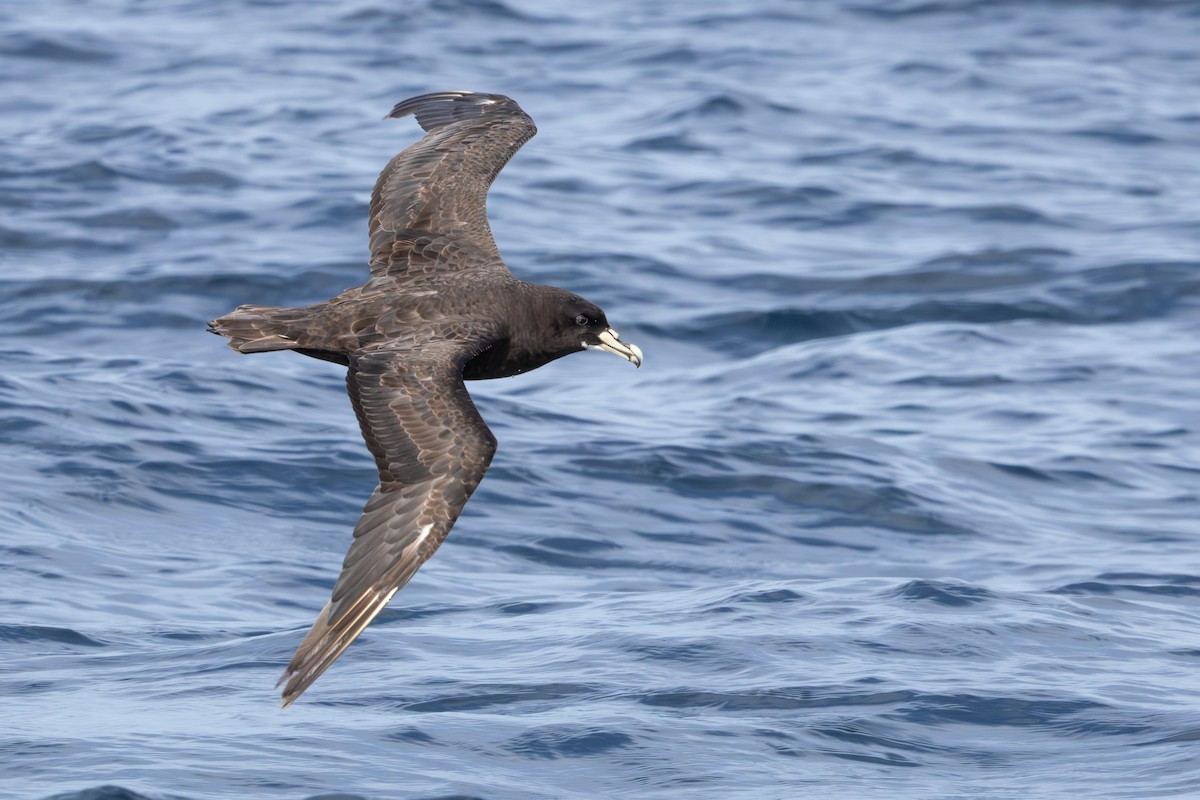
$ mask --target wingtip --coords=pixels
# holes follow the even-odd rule
[[[463,90],[450,90],[420,95],[398,102],[384,118],[398,118],[413,115],[424,130],[431,131],[459,121],[477,118],[484,107],[501,107],[520,114],[520,108],[508,96]]]
[[[331,602],[319,613],[309,632],[301,643],[275,687],[284,684],[281,701],[284,708],[300,697],[359,635],[398,590],[399,586],[390,591],[369,593],[360,598],[357,604],[331,625],[328,619],[331,608]]]
[[[469,90],[449,90],[437,92],[428,93],[408,98],[396,103],[385,118],[398,118],[412,114],[419,110],[419,106],[441,102],[452,101],[474,96],[486,96]]]
[[[298,699],[306,687],[297,688],[295,681],[296,672],[289,668],[283,673],[274,686],[277,690],[282,684],[284,687],[280,696],[280,706],[281,710],[285,710]]]

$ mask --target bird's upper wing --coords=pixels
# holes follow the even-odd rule
[[[486,194],[495,177],[517,150],[537,132],[532,119],[513,101],[505,96],[464,92],[441,92],[414,97],[395,106],[389,117],[401,117],[412,114],[428,135],[393,158],[381,173],[374,188],[370,209],[369,232],[372,274],[378,277],[503,264],[492,236],[486,213]]]
[[[365,506],[331,598],[294,655],[282,678],[284,707],[291,703],[336,659],[440,545],[483,476],[495,451],[496,441],[475,408],[463,384],[462,366],[481,346],[446,341],[423,346],[420,351],[360,350],[350,356],[347,387],[368,447],[377,463],[381,482]]]

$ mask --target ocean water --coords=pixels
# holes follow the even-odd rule
[[[898,0],[559,3],[548,0],[16,2],[0,8],[0,758],[0,797],[39,800],[711,798],[1200,798],[1200,6],[1193,2]],[[579,354],[525,376],[470,386],[501,447],[490,472],[447,542],[369,630],[292,708],[280,713],[273,683],[327,596],[374,474],[335,366],[285,353],[241,357],[205,331],[205,322],[241,303],[304,305],[364,280],[368,194],[379,168],[421,134],[413,121],[381,119],[398,99],[454,87],[507,93],[532,114],[541,131],[503,172],[490,197],[494,232],[514,273],[588,295],[647,356],[641,371],[607,355]]]

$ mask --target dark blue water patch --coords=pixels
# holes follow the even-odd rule
[[[567,608],[572,607],[572,604],[555,602],[534,603],[530,602],[518,602],[514,603],[502,603],[495,606],[495,611],[501,614],[516,616],[534,615],[548,613]]]
[[[104,212],[99,214],[69,218],[86,228],[129,228],[147,230],[167,230],[178,227],[178,223],[153,209],[147,208],[132,208],[121,210]]]
[[[670,186],[666,191],[680,196],[687,203],[694,203],[697,196],[705,199],[704,204],[693,207],[695,211],[710,212],[714,215],[720,214],[734,200],[740,210],[760,209],[766,211],[790,211],[798,209],[815,209],[817,214],[842,193],[823,185],[807,185],[789,186],[748,179],[733,181],[691,181]]]
[[[687,108],[674,111],[667,117],[668,122],[695,118],[713,118],[740,117],[749,110],[745,99],[731,94],[722,93],[710,96],[691,104]]]
[[[627,58],[630,63],[634,64],[658,66],[686,66],[694,64],[700,57],[696,50],[686,45],[680,45],[664,47],[657,44],[653,45],[637,44]]]
[[[769,603],[773,604],[780,603],[790,603],[807,600],[806,596],[790,589],[782,588],[740,593],[729,598],[726,602],[737,604],[746,603]]]
[[[908,217],[920,224],[936,223],[940,218],[949,224],[956,219],[972,222],[991,223],[1009,223],[1018,225],[1065,226],[1070,223],[1026,206],[1013,204],[971,205],[959,205],[951,207],[939,207],[921,204],[909,204],[878,202],[859,202],[844,208],[836,213],[817,217],[810,215],[775,215],[769,221],[778,224],[818,224],[822,227],[888,222],[889,218]]]
[[[290,208],[294,219],[293,226],[301,230],[317,225],[330,225],[338,223],[353,224],[360,223],[367,215],[370,204],[348,197],[323,197],[305,199],[293,204]]]
[[[1012,248],[990,247],[978,251],[961,253],[956,252],[938,256],[924,261],[921,266],[929,269],[942,270],[947,277],[964,273],[976,273],[988,271],[1019,271],[1025,274],[1033,272],[1049,273],[1073,255],[1072,251],[1050,247],[1030,247]]]
[[[709,152],[714,152],[713,148],[704,145],[685,135],[663,135],[637,138],[628,143],[625,147],[626,151],[635,152],[700,153]]]
[[[941,695],[917,695],[909,702],[889,713],[887,717],[932,724],[962,723],[987,726],[1014,727],[1038,727],[1057,724],[1081,714],[1104,710],[1105,704],[1084,700],[990,696],[971,694]]]
[[[107,192],[119,190],[123,181],[157,184],[199,191],[227,191],[237,188],[241,182],[235,175],[215,168],[200,168],[187,164],[158,163],[135,167],[118,166],[104,160],[87,159],[53,167],[40,166],[25,170],[0,170],[0,181],[9,182],[16,185],[40,183]]]
[[[586,289],[589,281],[596,281],[596,271],[617,271],[621,274],[633,276],[640,274],[656,275],[674,279],[687,279],[687,273],[669,261],[651,256],[611,251],[602,251],[590,253],[580,253],[572,250],[552,251],[539,250],[530,254],[526,261],[527,269],[536,269],[542,266],[555,269],[566,269],[580,274],[576,280],[580,281],[581,290]],[[597,281],[595,285],[598,289],[601,284]]]
[[[48,182],[60,181],[66,185],[82,185],[92,189],[113,187],[122,174],[106,163],[96,160],[73,161],[63,166],[53,167],[39,166],[28,169],[0,169],[0,180],[8,181],[23,178],[33,178]]]
[[[1156,579],[1151,576],[1128,576],[1118,581],[1110,579],[1106,580],[1082,581],[1059,587],[1053,590],[1055,594],[1074,595],[1144,595],[1174,597],[1200,597],[1200,586],[1183,585],[1179,582],[1148,582]],[[1128,582],[1132,579],[1148,581],[1143,583]],[[1188,582],[1197,582],[1195,578]]]
[[[85,123],[73,127],[65,132],[66,140],[80,144],[91,144],[132,140],[140,147],[149,146],[162,146],[176,144],[180,137],[155,126],[146,124],[130,125],[114,125],[99,123]]]
[[[437,740],[427,732],[416,726],[408,726],[386,734],[386,738],[397,741],[415,745],[430,744],[436,744]]]
[[[591,728],[584,726],[564,725],[535,728],[505,743],[502,748],[517,755],[529,758],[544,759],[573,758],[596,756],[635,745],[635,737],[620,731]]]
[[[131,249],[130,244],[126,242],[115,242],[95,241],[90,238],[59,235],[57,231],[27,229],[17,230],[0,226],[0,244],[7,249],[28,249],[41,251],[48,247],[55,249],[85,251],[97,254],[102,252],[117,253]]]
[[[788,117],[805,113],[802,109],[785,102],[779,97],[765,96],[745,90],[722,92],[698,98],[689,98],[686,107],[673,109],[662,118],[664,122],[673,123],[699,121],[707,127],[718,121],[737,122],[724,129],[734,132],[748,133],[765,121],[779,116]]]
[[[908,751],[914,753],[925,753],[936,752],[942,748],[928,743],[901,739],[880,730],[883,726],[874,723],[850,720],[818,725],[808,729],[807,733],[845,743],[875,749]]]
[[[653,543],[706,546],[723,544],[726,540],[724,536],[710,535],[692,532],[687,530],[675,532],[651,531],[642,530],[634,532],[637,536]],[[732,520],[729,524],[738,529],[760,533],[766,533],[767,529],[757,525],[751,521],[739,520],[736,525]],[[660,512],[651,511],[651,515],[669,521],[686,524],[689,520]]]
[[[1027,465],[991,463],[990,466],[1005,474],[1039,483],[1056,484],[1081,490],[1088,484],[1106,485],[1114,488],[1125,489],[1133,489],[1134,485],[1107,475],[1103,475],[1090,470],[1076,469],[1035,468]],[[1060,376],[1052,382],[1070,381],[1069,376]]]
[[[106,64],[117,60],[117,54],[111,49],[111,44],[94,37],[74,32],[65,32],[56,37],[11,31],[0,37],[0,56],[42,60],[53,63],[77,65],[92,64]]]
[[[908,174],[970,174],[982,179],[1011,175],[1012,169],[983,155],[969,160],[957,159],[944,155],[940,149],[930,150],[881,144],[875,144],[847,147],[840,144],[835,147],[821,147],[793,158],[795,165],[804,168],[836,167],[849,170],[886,170]],[[859,206],[859,215],[873,211],[883,212],[918,211],[923,208],[952,211],[952,207],[938,206],[932,204],[912,205],[872,201]],[[943,133],[961,135],[983,135],[990,131],[971,128],[946,128]],[[861,122],[868,125],[886,125],[885,121],[866,116]],[[962,205],[961,210],[969,211],[980,206]],[[855,203],[853,196],[845,195],[845,203]]]
[[[1175,743],[1200,741],[1200,729],[1193,729],[1150,741],[1135,743],[1139,746],[1145,746]]]
[[[105,785],[71,792],[56,794],[45,800],[188,800],[184,797],[179,795],[169,795],[156,793],[151,795],[146,795],[115,785]]]
[[[728,649],[715,643],[705,642],[682,642],[684,643],[661,644],[629,643],[624,649],[638,659],[648,661],[657,661],[679,665],[693,664],[702,665],[711,663],[719,657],[729,656]],[[732,609],[718,608],[709,609],[709,613],[720,613]],[[725,660],[728,665],[735,661]]]
[[[846,8],[863,15],[901,20],[909,18],[965,16],[970,19],[1000,16],[1011,18],[1023,8],[1034,6],[1026,0],[1001,0],[995,3],[984,0],[874,0],[870,2],[849,4]],[[1107,0],[1105,4],[1116,8],[1184,10],[1191,8],[1187,0],[1149,0],[1143,3],[1138,0]],[[1067,3],[1066,6],[1087,6],[1087,3]]]
[[[617,445],[610,456],[576,459],[576,466],[592,479],[617,479],[669,487],[683,497],[757,500],[816,515],[824,525],[852,527],[864,524],[867,519],[886,519],[888,527],[935,535],[971,535],[971,530],[948,517],[935,503],[870,471],[871,461],[824,447],[814,448],[778,442],[758,446],[749,443],[739,452],[700,451],[689,448],[660,447],[650,451]],[[790,477],[798,466],[807,472],[802,478]],[[790,532],[798,526],[794,521],[776,532]],[[838,480],[822,480],[822,476],[835,476]],[[840,480],[845,475],[854,475],[852,479]]]
[[[1081,137],[1098,139],[1122,145],[1142,146],[1163,143],[1163,138],[1147,132],[1121,127],[1092,127],[1071,131],[1072,135]]]
[[[474,15],[491,20],[506,20],[523,22],[544,21],[551,18],[547,17],[541,17],[531,12],[515,8],[510,4],[494,0],[429,0],[428,7],[430,11],[444,14],[459,15]]]
[[[555,701],[566,699],[580,700],[598,692],[597,687],[580,684],[532,684],[528,685],[493,685],[476,687],[480,690],[462,694],[445,694],[434,699],[405,704],[404,709],[416,713],[437,713],[471,711],[500,708],[505,708],[526,713],[553,705]]]
[[[38,650],[48,648],[72,650],[79,648],[94,648],[105,647],[104,643],[73,629],[38,626],[3,624],[0,628],[0,641],[12,645],[26,645]],[[61,648],[54,648],[55,644],[65,646]]]
[[[973,254],[961,258],[957,256],[939,257],[908,271],[856,280],[817,277],[803,278],[771,273],[751,273],[732,279],[731,286],[783,295],[817,295],[823,297],[849,292],[865,296],[893,296],[897,294],[944,294],[984,292],[1032,286],[1045,281],[1049,275],[1030,264],[1026,252],[993,251],[989,253]],[[965,265],[968,260],[994,267],[972,268]],[[939,264],[937,269],[922,268]],[[942,268],[943,259],[951,263]],[[991,255],[997,255],[996,261],[989,260]]]
[[[997,597],[994,593],[984,588],[962,583],[955,583],[947,581],[921,580],[913,580],[887,593],[896,599],[929,602],[948,607],[966,607],[990,601]]]
[[[765,711],[773,712],[848,706],[852,707],[896,704],[910,700],[916,693],[905,690],[881,692],[847,692],[809,687],[785,687],[777,689],[748,692],[681,691],[651,692],[638,699],[641,704],[674,708],[709,708],[727,712]]]
[[[1065,284],[1051,292],[1037,290],[1005,302],[967,298],[927,299],[880,306],[863,304],[839,310],[812,306],[729,311],[705,315],[669,328],[656,324],[642,325],[651,335],[667,337],[680,335],[715,352],[747,357],[789,344],[924,323],[994,324],[1027,320],[1079,325],[1091,325],[1159,318],[1166,314],[1189,307],[1184,301],[1194,295],[1200,284],[1190,278],[1169,292],[1158,286],[1145,291],[1138,288],[1091,283],[1085,288]]]
[[[878,755],[831,750],[823,751],[831,756],[847,760],[882,766],[895,767],[919,767],[920,763],[902,755],[891,753],[885,753]],[[779,751],[784,754],[793,754],[786,751]]]
[[[501,544],[494,547],[496,551],[521,558],[540,565],[565,569],[595,571],[601,570],[638,571],[663,569],[664,565],[657,562],[648,562],[625,557],[605,556],[587,556],[571,553],[565,553],[555,548],[542,547],[537,544]],[[689,571],[686,567],[679,565],[672,565],[672,570]]]
[[[565,177],[533,181],[528,184],[530,189],[545,191],[566,196],[585,194],[599,194],[602,190],[601,185],[588,180],[582,177]],[[575,257],[580,257],[580,254],[569,253]],[[591,256],[583,256],[590,260]]]
[[[1156,574],[1130,572],[1118,572],[1114,573],[1105,573],[1098,576],[1101,580],[1142,581],[1160,581],[1164,583],[1178,585],[1193,585],[1200,586],[1200,576],[1178,573]]]
[[[246,303],[269,305],[299,305],[319,297],[331,296],[346,288],[355,275],[366,274],[365,266],[353,265],[314,270],[279,270],[274,275],[214,274],[181,275],[170,277],[146,277],[138,280],[94,281],[72,279],[4,282],[0,287],[0,310],[4,310],[7,322],[26,336],[48,335],[55,330],[74,328],[69,321],[80,315],[90,315],[91,326],[127,329],[175,329],[196,334],[203,334],[208,320]],[[213,338],[214,350],[219,351],[220,340]]]
[[[616,442],[612,446],[603,448],[611,453],[599,453],[577,460],[576,465],[580,470],[594,474],[598,478],[625,475],[628,480],[640,481],[659,486],[668,481],[685,480],[698,474],[719,474],[729,472],[729,467],[720,453],[699,448],[687,447],[664,447],[631,449],[626,443]]]

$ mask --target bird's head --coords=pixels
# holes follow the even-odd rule
[[[547,325],[563,354],[588,349],[604,350],[622,357],[640,368],[643,360],[642,351],[635,345],[621,341],[616,331],[610,327],[604,311],[586,299],[562,290],[553,290],[552,296],[547,298],[550,302],[543,306],[543,325]]]

